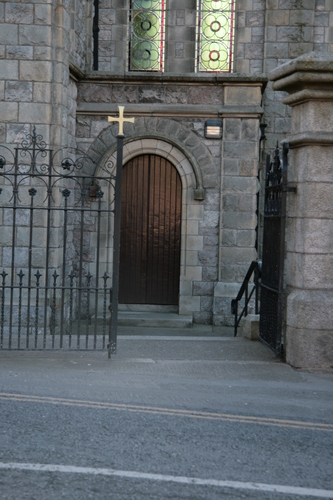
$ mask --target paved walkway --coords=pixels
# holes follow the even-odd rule
[[[280,414],[293,416],[293,410],[298,404],[307,406],[307,415],[316,419],[321,413],[329,418],[333,400],[333,374],[301,372],[276,359],[274,353],[259,342],[233,337],[231,328],[220,329],[207,326],[200,326],[193,329],[168,330],[164,329],[123,327],[119,329],[117,353],[108,361],[106,352],[96,351],[1,351],[0,356],[0,368],[1,386],[8,391],[57,396],[73,397],[77,394],[88,399],[92,397],[102,400],[107,396],[118,402],[154,403],[194,408],[205,400],[217,410],[224,410],[226,405],[231,412],[250,412],[260,415],[263,404],[270,415]],[[328,390],[328,397],[323,397],[320,406],[315,400]]]
[[[331,472],[333,437],[333,374],[302,372],[276,360],[274,354],[261,343],[231,336],[231,331],[200,327],[179,332],[128,328],[119,331],[118,353],[108,360],[106,352],[76,351],[0,351],[0,402],[2,410],[2,431],[0,435],[0,469],[3,498],[81,499],[131,498],[140,500],[167,498],[209,499],[231,498],[262,499],[333,498],[333,485]]]

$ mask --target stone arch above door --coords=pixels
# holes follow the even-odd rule
[[[186,190],[193,190],[193,199],[197,199],[194,192],[197,188],[198,184],[198,176],[191,163],[184,153],[176,147],[165,140],[160,139],[158,138],[145,137],[128,140],[124,143],[123,155],[123,165],[135,157],[144,154],[154,154],[163,157],[172,163],[177,170],[182,180],[183,188],[186,187]],[[97,169],[102,169],[114,174],[116,170],[116,149],[111,154],[109,152],[105,154]]]
[[[162,154],[166,159],[168,154],[172,155],[182,153],[184,158],[186,158],[195,177],[195,184],[193,194],[194,200],[203,200],[205,196],[206,179],[208,183],[219,173],[215,172],[216,167],[208,149],[202,141],[202,137],[200,137],[185,124],[172,119],[154,117],[150,118],[136,117],[134,125],[126,123],[124,125],[124,143],[125,147],[132,143],[136,143],[135,147],[140,147],[137,141],[146,140],[162,141],[167,144],[165,151],[165,147],[162,143],[160,147],[160,152],[155,154]],[[111,124],[105,121],[105,127],[95,139],[87,152],[90,157],[100,166],[106,165],[108,158],[116,151],[117,143],[118,124]]]

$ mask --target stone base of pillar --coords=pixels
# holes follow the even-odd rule
[[[298,368],[318,370],[333,370],[333,292],[329,291],[324,291],[310,290],[308,291],[294,291],[288,296],[287,303],[286,351],[286,361],[291,365]]]

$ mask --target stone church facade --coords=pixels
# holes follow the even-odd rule
[[[85,151],[101,166],[115,160],[117,124],[108,123],[108,117],[118,115],[118,105],[125,106],[125,115],[136,118],[134,124],[125,124],[124,165],[140,156],[159,157],[169,162],[179,175],[181,183],[179,295],[176,306],[179,314],[191,315],[194,322],[228,326],[234,321],[230,311],[230,301],[237,293],[250,264],[260,253],[260,223],[258,197],[264,153],[271,153],[275,145],[291,133],[291,108],[283,103],[287,93],[275,90],[267,75],[280,65],[310,52],[325,54],[333,52],[333,0],[245,0],[206,2],[210,5],[221,4],[221,10],[233,7],[228,43],[229,68],[206,69],[200,66],[200,2],[193,0],[166,0],[162,2],[140,2],[147,4],[163,4],[163,47],[160,66],[152,70],[143,67],[131,68],[131,13],[135,7],[129,0],[43,0],[0,2],[0,143],[12,149],[36,124],[36,129],[52,147],[71,146]],[[220,120],[223,127],[222,138],[206,138],[205,127],[207,120]],[[260,123],[266,124],[264,141],[260,135]]]

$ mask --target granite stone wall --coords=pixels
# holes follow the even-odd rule
[[[77,99],[77,85],[74,80],[70,78],[68,85],[68,146],[72,148],[76,148],[76,121]]]
[[[324,52],[333,52],[333,5],[332,0],[239,0],[236,5],[235,60],[235,71],[252,75],[262,73],[267,74],[278,66],[289,60],[311,51]],[[270,81],[264,93],[263,102],[265,112],[264,120],[267,125],[265,149],[268,153],[272,152],[278,142],[290,132],[290,108],[282,103],[286,93],[273,91]]]
[[[37,131],[43,135],[46,141],[50,141],[50,129],[53,111],[52,106],[52,28],[53,14],[51,0],[36,4],[32,3],[0,2],[0,142],[12,145],[22,140],[25,135],[31,131],[30,125],[34,122],[37,126]]]
[[[253,74],[259,74],[263,72],[264,46],[265,13],[266,7],[266,0],[237,0],[236,5],[235,48],[234,47],[235,67],[235,71],[242,73]]]
[[[75,0],[70,3],[71,12],[70,15],[70,61],[83,71],[85,70],[87,62],[87,50],[91,49],[91,36],[92,22],[91,24],[92,11],[91,4],[86,0]]]
[[[258,178],[259,132],[259,123],[260,115],[247,117],[244,111],[234,115],[224,116],[224,132],[222,145],[221,166],[221,190],[220,194],[221,204],[221,212],[219,238],[219,274],[214,293],[214,324],[218,325],[233,324],[233,318],[230,313],[230,305],[231,299],[236,297],[238,291],[251,262],[258,256],[255,247],[257,219],[256,211],[257,195],[259,187]],[[226,86],[224,102],[225,106],[237,104],[241,110],[244,101],[259,106],[261,101],[261,91],[260,86]]]
[[[75,114],[73,100],[76,96],[69,82],[69,64],[70,60],[83,70],[85,69],[86,45],[86,0],[77,0],[77,2],[42,0],[37,2],[0,2],[0,142],[11,145],[20,141],[28,133],[32,131],[32,125],[36,125],[37,133],[42,134],[48,144],[66,146],[68,141],[68,128],[70,134],[75,135],[69,114],[69,105],[73,119]]]
[[[75,146],[76,100],[76,83],[69,78],[69,57],[84,69],[85,48],[85,31],[80,23],[85,21],[84,1],[80,2],[41,0],[28,2],[0,2],[0,143],[12,150],[32,132],[35,125],[38,137],[42,136],[47,146],[54,150],[68,145]],[[19,210],[20,216],[16,218],[15,267],[28,275],[29,235],[29,212],[25,209]],[[46,235],[46,219],[39,211],[34,220],[31,264],[34,269],[40,269],[45,259]],[[0,252],[0,264],[10,270],[11,265],[12,211],[0,210],[1,247]],[[58,215],[51,213],[52,228],[49,265],[61,273],[63,221]],[[47,197],[47,193],[43,191],[44,185],[37,177],[30,177],[20,184],[18,205],[26,205],[29,186],[38,188],[34,203],[42,206]],[[1,176],[2,201],[10,205],[13,199],[10,195],[12,187],[8,178]],[[73,243],[73,226],[69,225],[67,239],[67,262],[69,267],[75,253]],[[52,203],[61,203],[60,183],[52,191]],[[76,14],[72,18],[74,30],[77,36],[71,44],[71,11],[73,7]],[[37,168],[44,168],[40,165],[49,161],[40,154],[37,159]],[[24,166],[24,155],[19,158],[21,168],[27,168],[30,156],[26,155],[27,166]],[[2,150],[6,159],[10,162],[10,153],[6,150]]]
[[[266,0],[264,51],[264,60],[263,71],[267,74],[278,66],[286,62],[310,51],[327,52],[333,52],[333,0]],[[267,125],[266,133],[267,137],[266,150],[270,153],[278,142],[290,132],[290,117],[291,111],[289,107],[281,103],[286,95],[283,91],[273,91],[271,82],[269,82],[264,96],[265,121]]]

